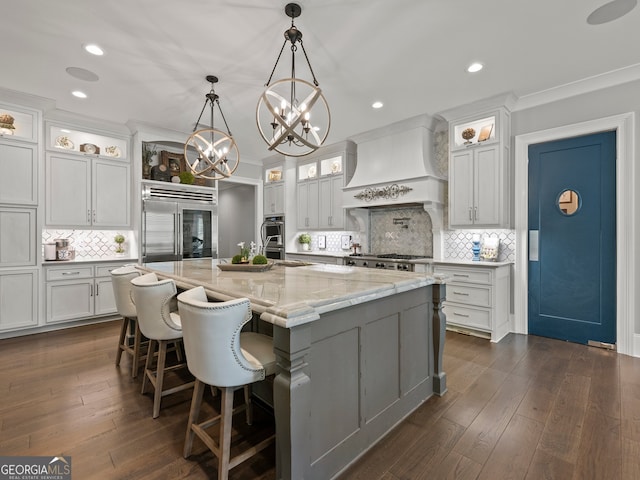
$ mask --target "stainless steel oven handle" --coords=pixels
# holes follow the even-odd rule
[[[174,252],[178,255],[182,255],[183,250],[182,239],[183,241],[182,234],[182,216],[179,212],[176,216],[177,220],[176,231],[176,237],[175,246],[176,252]]]

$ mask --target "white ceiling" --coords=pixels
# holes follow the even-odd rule
[[[368,130],[423,113],[432,114],[509,91],[519,97],[640,63],[640,7],[620,19],[600,25],[588,25],[587,16],[608,0],[299,0],[303,13],[294,23],[303,32],[305,47],[318,80],[332,111],[332,125],[328,145]],[[272,69],[290,19],[283,13],[287,0],[186,0],[182,2],[163,0],[21,0],[4,5],[0,19],[0,86],[55,100],[57,108],[123,124],[131,119],[190,133],[210,88],[204,77],[211,73],[221,78],[216,87],[225,116],[245,161],[257,161],[270,155],[256,128],[255,113],[257,101]],[[96,73],[100,81],[87,82],[66,74],[66,67],[80,67]],[[97,43],[107,51],[103,57],[90,56],[81,48],[84,43]],[[464,69],[472,60],[485,63],[485,70],[469,75]],[[284,55],[276,79],[286,76],[291,55]],[[297,76],[310,79],[301,57],[297,56]],[[90,97],[82,101],[69,95],[75,89],[84,90]],[[382,100],[386,106],[378,111],[371,108],[373,100]],[[615,0],[628,3],[636,0]]]

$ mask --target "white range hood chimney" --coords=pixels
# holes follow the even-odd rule
[[[427,115],[422,115],[375,130],[367,132],[351,138],[357,145],[357,163],[355,171],[347,186],[343,188],[343,206],[348,209],[398,205],[406,203],[422,203],[433,218],[434,228],[441,228],[447,180],[441,175],[435,162],[434,145],[434,131],[435,121]]]

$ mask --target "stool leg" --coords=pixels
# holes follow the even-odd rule
[[[141,392],[143,395],[146,391],[146,387],[148,380],[148,376],[153,374],[151,370],[153,360],[154,356],[155,348],[156,341],[150,339],[149,344],[147,356],[145,365],[145,369],[143,379]]]
[[[187,429],[183,454],[184,458],[188,458],[191,453],[194,436],[194,432],[192,428],[192,425],[197,423],[198,419],[204,392],[206,385],[196,378],[192,399],[189,415]]]
[[[245,412],[247,425],[252,425],[253,417],[253,406],[251,396],[251,385],[244,385],[244,399],[246,408]]]
[[[159,340],[159,351],[158,355],[156,381],[154,396],[153,418],[158,418],[161,403],[162,395],[166,356],[167,344],[167,340]]]
[[[231,443],[232,419],[233,413],[233,399],[234,389],[229,387],[221,388],[221,409],[220,432],[220,446],[219,444],[220,455],[218,459],[218,480],[228,480],[229,467]]]
[[[128,323],[128,319],[125,317],[123,317],[122,327],[121,328],[119,338],[118,348],[115,361],[115,366],[119,366],[121,358],[123,352],[123,348],[124,342],[126,335]]]
[[[140,354],[141,344],[141,339],[142,335],[140,330],[139,325],[137,320],[133,320],[135,325],[134,344],[134,349],[132,365],[132,370],[131,374],[132,378],[136,378],[138,373],[139,367]]]
[[[176,352],[178,362],[181,363],[185,360],[182,359],[184,358],[182,350],[182,341],[180,340],[175,342],[174,341],[174,345]]]

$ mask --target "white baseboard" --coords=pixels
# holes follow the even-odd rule
[[[635,333],[633,337],[633,350],[630,354],[635,357],[640,357],[640,334]]]

